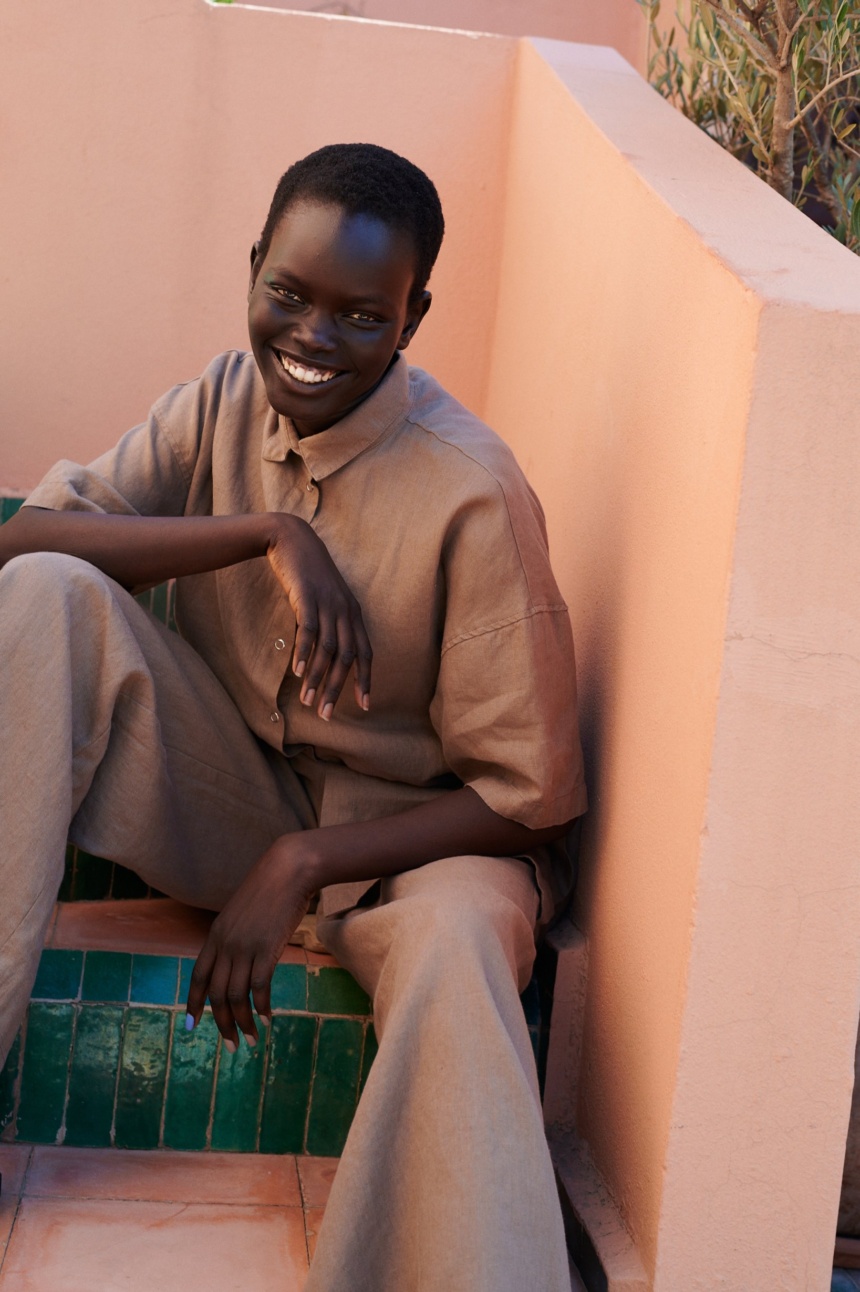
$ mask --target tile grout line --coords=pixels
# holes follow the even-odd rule
[[[0,1277],[7,1257],[17,1223],[33,1158],[34,1149],[32,1146],[28,1152],[26,1165],[21,1180],[21,1185],[15,1205],[14,1213],[7,1238],[0,1256]]]

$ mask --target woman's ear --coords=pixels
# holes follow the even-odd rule
[[[248,293],[250,295],[254,288],[261,264],[260,250],[261,244],[260,239],[257,239],[252,246],[250,256],[250,275]]]
[[[402,350],[406,349],[431,306],[433,296],[426,289],[415,302],[409,306],[406,323],[402,331],[397,344],[397,349]]]

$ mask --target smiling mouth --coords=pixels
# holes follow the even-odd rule
[[[290,377],[304,385],[311,385],[324,384],[343,374],[339,370],[313,365],[299,363],[280,351],[275,351],[283,368]]]

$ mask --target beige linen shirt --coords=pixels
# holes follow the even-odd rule
[[[465,783],[497,813],[535,829],[556,825],[584,812],[586,799],[577,724],[574,653],[567,612],[550,569],[541,507],[505,444],[428,375],[399,357],[374,393],[333,427],[300,440],[290,421],[271,409],[252,354],[233,351],[216,357],[199,379],[177,386],[155,403],[147,420],[87,467],[62,460],[26,500],[39,507],[147,515],[200,515],[284,511],[304,518],[321,538],[360,604],[374,651],[370,713],[358,708],[348,683],[328,724],[299,702],[300,684],[289,669],[296,624],[287,599],[264,558],[177,581],[176,616],[180,632],[209,664],[258,738],[293,757],[307,774],[321,825],[369,819],[409,807]],[[569,865],[560,848],[535,856],[546,915],[570,886]]]

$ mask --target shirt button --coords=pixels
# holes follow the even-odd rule
[[[273,723],[278,723],[280,720],[280,715],[277,711],[270,713],[270,721]]]
[[[284,649],[286,644],[284,639],[279,638],[274,641],[274,646],[277,651],[280,651]]]

